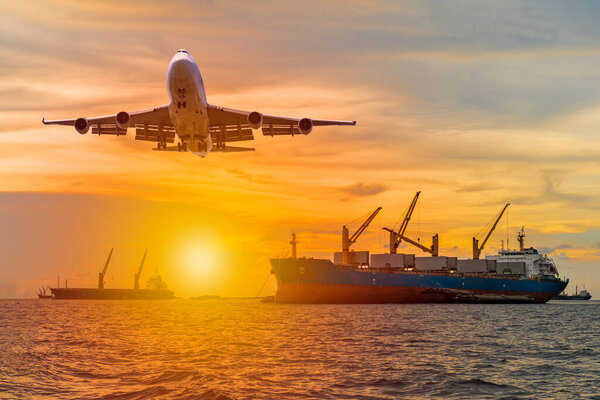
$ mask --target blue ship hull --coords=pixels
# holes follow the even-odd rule
[[[340,266],[336,265],[329,260],[305,258],[288,258],[284,259],[271,259],[272,270],[277,280],[277,290],[274,302],[285,303],[412,303],[435,302],[519,302],[544,303],[564,290],[568,282],[551,277],[535,279],[497,275],[481,275],[437,272],[363,269]]]

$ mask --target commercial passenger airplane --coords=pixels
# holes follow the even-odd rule
[[[211,151],[231,152],[236,151],[253,151],[253,148],[226,146],[228,142],[254,140],[253,130],[261,128],[264,135],[282,135],[309,134],[314,126],[337,125],[356,125],[356,121],[327,120],[278,116],[225,108],[207,103],[203,80],[196,62],[186,50],[180,49],[170,61],[167,72],[167,87],[170,99],[169,104],[149,109],[129,112],[123,111],[116,114],[98,117],[41,121],[47,125],[53,124],[74,126],[79,134],[86,134],[91,127],[91,134],[126,135],[128,127],[135,128],[136,140],[156,142],[158,146],[153,150],[166,151],[191,151],[204,158]],[[176,135],[179,139],[176,146],[167,146],[167,143],[174,143]]]

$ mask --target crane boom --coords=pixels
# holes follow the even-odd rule
[[[479,259],[481,253],[484,247],[497,225],[510,203],[507,203],[498,215],[496,219],[491,228],[487,234],[480,246],[479,244],[479,240],[473,237],[473,259]]]
[[[356,242],[359,237],[369,225],[382,208],[383,207],[378,207],[357,230],[350,238],[348,229],[344,224],[342,231],[342,262],[346,264],[349,262],[349,251],[351,246]]]
[[[104,287],[104,280],[108,265],[109,265],[114,248],[111,248],[111,250],[104,266],[103,271],[99,273],[98,286],[99,289],[103,289]]]
[[[407,211],[403,220],[400,228],[398,231],[398,236],[402,237],[406,231],[407,227],[417,203],[421,191],[417,191]],[[394,246],[397,248],[398,246],[399,245]],[[398,244],[400,243],[399,241]]]
[[[135,273],[134,288],[135,289],[139,289],[139,280],[142,270],[144,264],[148,249],[146,249],[140,265],[137,272]]]
[[[417,203],[421,191],[417,191],[411,203],[408,208],[400,226],[397,232],[392,229],[383,227],[383,229],[390,232],[390,253],[395,254],[400,243],[404,240],[426,251],[431,253],[434,247],[437,247],[434,238],[434,243],[431,248],[420,245],[420,243],[413,241],[405,237],[404,234],[410,221],[412,215]],[[437,249],[435,254],[437,256]]]
[[[435,234],[432,238],[432,243],[431,247],[428,247],[423,245],[418,242],[411,239],[405,236],[401,236],[401,240],[402,239],[426,252],[430,253],[432,256],[437,257],[439,252],[439,239],[438,234]]]

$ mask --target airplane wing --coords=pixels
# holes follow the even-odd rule
[[[136,140],[173,143],[175,136],[175,129],[172,124],[168,110],[168,105],[130,112],[121,112],[117,114],[88,118],[49,120],[41,119],[45,125],[61,125],[74,126],[79,133],[85,133],[91,128],[92,134],[105,135],[127,135],[127,127],[132,127],[136,129]],[[118,118],[121,124],[116,123]]]
[[[272,115],[233,109],[212,105],[208,105],[208,114],[211,132],[225,132],[225,136],[222,136],[223,142],[238,140],[252,140],[252,128],[257,129],[262,128],[263,134],[268,136],[281,135],[309,134],[314,126],[343,125],[356,125],[356,121],[316,119],[289,117]],[[231,135],[226,133],[231,131]],[[252,126],[249,121],[253,122]]]

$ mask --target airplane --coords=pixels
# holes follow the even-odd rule
[[[169,64],[167,72],[167,88],[170,100],[169,104],[147,109],[129,112],[121,111],[116,114],[97,117],[54,120],[41,119],[44,125],[64,125],[73,126],[79,134],[85,134],[91,129],[91,134],[106,135],[126,135],[128,128],[135,128],[135,140],[156,142],[158,146],[152,150],[163,151],[190,151],[202,157],[214,151],[227,152],[253,151],[253,148],[227,146],[231,142],[254,140],[253,131],[262,128],[263,135],[267,136],[309,134],[315,126],[339,125],[356,125],[356,121],[332,120],[288,117],[265,114],[255,111],[250,112],[212,105],[207,102],[203,81],[198,65],[188,51],[181,49],[175,53]],[[179,139],[176,146],[166,146],[175,142],[176,135]]]

